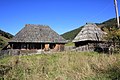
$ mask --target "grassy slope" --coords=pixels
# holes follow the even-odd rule
[[[0,35],[5,37],[9,39],[13,37],[13,35],[7,32],[0,30]]]
[[[62,53],[52,54],[46,54],[27,56],[19,56],[7,57],[0,60],[0,65],[3,65],[1,66],[0,67],[0,71],[1,80],[4,76],[4,80],[113,80],[120,79],[120,54],[112,55],[109,56],[104,54],[98,54],[94,52],[89,53],[85,52],[84,53],[74,52],[60,52]],[[2,74],[3,70],[6,73]]]
[[[6,45],[10,38],[11,39],[13,36],[12,34],[11,36],[11,34],[4,31],[0,30],[0,50]]]
[[[3,36],[0,36],[0,51],[3,47],[4,46],[5,46],[9,40],[9,39]]]
[[[111,18],[113,19],[110,19],[106,21],[105,21],[99,25],[102,27],[107,27],[105,28],[116,27],[117,26],[117,22],[115,18]],[[120,17],[119,18],[120,20]]]

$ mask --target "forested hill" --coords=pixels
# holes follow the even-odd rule
[[[110,19],[106,21],[104,21],[104,22],[99,24],[98,26],[103,27],[109,28],[112,27],[116,27],[117,25],[117,23],[116,18],[111,18],[113,19]],[[120,17],[119,18],[120,20]]]
[[[14,36],[13,35],[9,33],[5,32],[1,30],[0,31],[0,49],[4,47],[7,43],[9,40],[10,39]]]
[[[67,40],[73,40],[76,35],[80,32],[83,26],[81,27],[80,27],[76,29],[69,31],[61,35],[63,37]],[[95,23],[101,28],[107,28],[114,27],[118,24],[117,23],[115,18],[111,18],[113,19],[110,19],[101,23]],[[120,18],[120,17],[119,16],[119,18]]]
[[[83,27],[79,27],[79,28],[73,30],[65,33],[61,35],[61,36],[67,40],[73,40],[74,38],[79,32],[82,28]]]
[[[4,31],[0,30],[0,35],[4,37],[9,39],[13,37],[13,35]]]

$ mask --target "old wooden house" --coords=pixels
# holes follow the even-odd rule
[[[76,47],[80,47],[78,48],[82,51],[90,50],[90,49],[94,50],[95,47],[99,45],[103,45],[102,44],[105,40],[104,41],[104,37],[106,33],[99,28],[96,24],[90,23],[86,23],[86,24],[74,39],[73,42],[74,42]]]
[[[51,50],[58,51],[63,51],[64,49],[64,45],[66,42],[66,40],[58,34],[48,26],[38,25],[31,24],[27,24],[26,26],[25,24],[25,27],[15,35],[15,37],[10,41],[9,42],[11,49],[18,49],[22,50],[20,49],[24,50],[23,49],[27,50],[31,50],[35,49],[37,50],[41,49],[47,51]]]

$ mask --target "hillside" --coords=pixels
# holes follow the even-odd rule
[[[2,36],[0,36],[0,49],[4,47],[2,46],[5,46],[9,40],[9,39]]]
[[[4,47],[7,43],[9,40],[10,39],[14,36],[9,33],[5,32],[1,30],[0,31],[0,49]]]
[[[65,33],[61,35],[61,36],[67,40],[73,40],[74,38],[79,32],[82,28],[83,27],[80,27],[76,29]]]
[[[116,18],[111,18],[113,19],[110,19],[106,21],[104,21],[104,22],[99,24],[98,26],[109,28],[112,27],[116,27],[117,25],[117,23]],[[119,18],[120,20],[120,17]]]
[[[13,37],[13,35],[7,32],[0,30],[0,35],[4,37],[9,39]]]
[[[116,24],[116,20],[117,19],[114,18],[110,19],[101,23],[96,23],[98,26],[102,28],[102,29],[106,27],[107,28],[114,27],[118,24]],[[80,27],[76,29],[65,33],[61,35],[63,37],[67,40],[73,40],[75,36],[79,33],[83,26],[81,27]]]
[[[100,54],[93,52],[81,52],[83,53],[77,52],[59,52],[61,53],[47,54],[41,54],[25,56],[11,56],[0,59],[0,80],[120,80],[120,54],[106,55],[108,54]]]

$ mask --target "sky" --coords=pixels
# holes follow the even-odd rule
[[[69,31],[77,28],[86,24],[87,22],[92,23],[101,23],[107,20],[115,17],[114,0],[0,0],[0,29],[10,33],[14,35],[22,29],[25,25],[26,24],[34,24],[47,25],[49,26],[55,31],[59,34],[62,34]],[[119,12],[120,14],[120,0],[117,0],[118,4]]]

